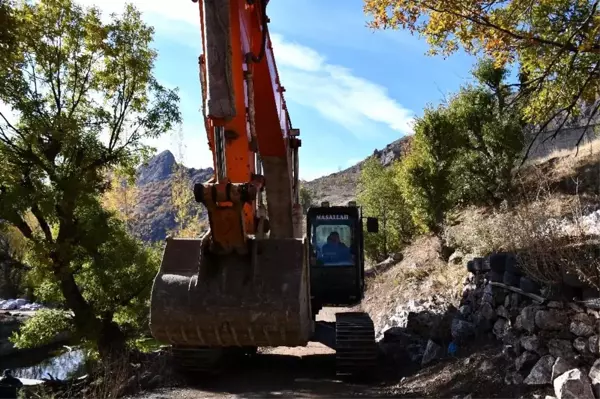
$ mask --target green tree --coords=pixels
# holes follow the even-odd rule
[[[498,204],[511,191],[512,171],[523,145],[523,124],[520,109],[507,106],[507,99],[513,94],[504,82],[507,70],[495,67],[491,60],[482,60],[473,72],[478,81],[476,85],[464,86],[448,103],[435,108],[427,108],[423,116],[417,120],[412,150],[397,170],[397,178],[403,194],[410,205],[414,222],[424,231],[440,232],[446,212],[457,205],[476,204]]]
[[[308,210],[313,203],[314,199],[314,195],[312,191],[303,185],[301,185],[299,194],[300,198],[300,203],[302,207],[304,215],[305,214],[309,211]]]
[[[207,226],[206,222],[202,218],[202,206],[195,201],[193,194],[193,182],[187,169],[183,164],[174,164],[173,169],[173,177],[171,181],[171,201],[175,214],[176,228],[170,233],[178,237],[186,237],[190,238],[200,236],[202,232],[206,230]]]
[[[5,67],[0,73],[0,99],[13,110],[13,115],[0,114],[0,218],[17,228],[31,244],[30,256],[34,274],[56,288],[66,307],[73,312],[73,325],[80,336],[96,343],[102,357],[124,349],[125,335],[115,320],[119,312],[142,294],[154,272],[150,254],[128,236],[121,222],[101,205],[101,195],[107,189],[106,171],[116,167],[133,176],[136,165],[150,154],[150,148],[143,144],[143,139],[156,137],[180,122],[177,91],[162,87],[152,73],[157,53],[151,46],[154,29],[144,24],[138,11],[131,5],[125,6],[123,15],[112,15],[109,23],[103,23],[97,8],[84,8],[68,0],[41,0],[35,3],[20,1],[11,9],[16,23],[14,32],[19,39],[10,56],[0,54]],[[35,218],[35,226],[24,217],[29,211]]]
[[[415,125],[415,133],[409,154],[396,166],[395,180],[410,209],[412,220],[419,230],[423,232],[429,231],[440,233],[445,212],[453,205],[452,190],[452,184],[450,178],[454,158],[457,151],[456,132],[456,127],[453,123],[447,110],[442,107],[425,109],[423,117],[417,119]]]
[[[394,178],[394,167],[384,167],[377,158],[371,156],[363,165],[359,179],[358,201],[363,208],[363,213],[367,216],[380,218],[380,229],[378,234],[365,234],[365,249],[367,256],[375,260],[381,260],[387,258],[391,252],[398,252],[411,240],[414,230],[409,211],[401,192]]]
[[[573,1],[565,0],[545,1],[511,0],[500,2],[493,0],[364,0],[364,9],[370,19],[370,26],[376,29],[395,28],[404,28],[423,35],[430,44],[431,53],[451,54],[461,47],[470,54],[490,56],[499,67],[517,62],[520,72],[521,98],[526,99],[524,114],[527,122],[539,125],[538,134],[553,120],[558,122],[558,128],[562,127],[571,115],[580,114],[582,102],[591,106],[588,122],[599,112],[600,102],[596,101],[600,92],[600,14],[598,10],[599,1]]]
[[[491,60],[487,59],[479,63],[473,73],[477,80],[477,84],[463,87],[449,103],[447,108],[452,122],[456,127],[455,144],[461,148],[454,155],[452,177],[452,191],[457,204],[485,204],[496,205],[504,199],[511,189],[512,171],[523,148],[523,133],[524,125],[520,108],[507,105],[512,92],[506,82],[507,70],[503,68],[496,68]]]
[[[109,189],[105,190],[102,196],[102,204],[104,208],[114,213],[118,218],[124,222],[126,230],[129,234],[133,234],[133,222],[135,218],[135,209],[137,205],[139,197],[139,190],[133,179],[129,179],[116,171],[112,171],[107,178],[109,182]]]

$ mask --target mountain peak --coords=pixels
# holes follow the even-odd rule
[[[137,185],[144,185],[153,182],[165,180],[172,173],[174,165],[176,164],[175,158],[171,151],[165,150],[149,159],[147,163],[141,166],[138,170],[138,174]]]

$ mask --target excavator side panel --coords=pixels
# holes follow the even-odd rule
[[[313,329],[309,296],[306,240],[289,238],[285,239],[249,240],[249,255],[212,255],[206,250],[208,235],[200,239],[169,239],[166,245],[160,270],[154,281],[151,300],[150,327],[154,337],[163,343],[181,346],[225,347],[230,346],[306,346]]]

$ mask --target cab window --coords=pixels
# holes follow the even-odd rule
[[[319,266],[347,266],[354,263],[353,232],[352,223],[349,219],[342,221],[332,221],[326,222],[316,221],[311,230],[312,259],[311,264]]]

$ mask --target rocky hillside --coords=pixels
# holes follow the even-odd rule
[[[307,182],[303,182],[304,186],[312,191],[315,203],[319,203],[322,201],[329,201],[331,205],[342,205],[356,198],[359,179],[362,166],[366,159],[357,164],[344,170]],[[383,149],[374,151],[372,156],[380,160],[383,166],[390,166],[395,160],[399,159],[408,152],[412,138],[412,136],[405,136],[389,144]]]
[[[134,231],[142,240],[154,242],[165,239],[168,232],[175,227],[175,213],[171,201],[171,192],[173,177],[173,171],[176,164],[175,158],[171,152],[167,150],[160,153],[151,158],[146,165],[139,167],[136,184],[139,190],[138,201],[135,212]],[[213,168],[202,169],[186,168],[190,180],[194,183],[203,182],[209,179],[213,173]]]

